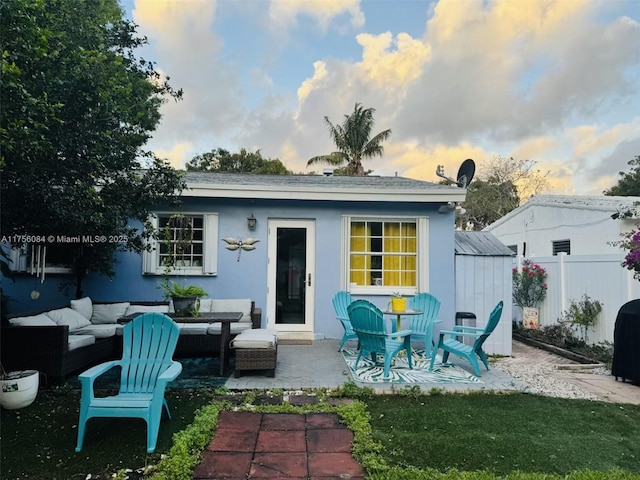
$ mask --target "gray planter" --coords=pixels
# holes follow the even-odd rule
[[[184,316],[191,316],[199,312],[200,303],[199,301],[199,297],[172,297],[174,310],[177,315]]]

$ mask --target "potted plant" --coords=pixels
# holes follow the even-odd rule
[[[547,274],[545,269],[539,265],[527,259],[523,261],[523,264],[520,270],[514,268],[512,272],[513,289],[512,293],[513,297],[513,304],[520,308],[520,318],[514,318],[518,323],[522,323],[525,328],[537,328],[539,321],[539,312],[538,305],[545,299],[547,291]]]
[[[200,298],[208,294],[202,287],[194,285],[182,285],[176,282],[172,281],[165,277],[160,284],[160,288],[163,290],[165,299],[170,299],[173,303],[174,310],[177,315],[188,316],[199,316]]]
[[[402,296],[399,292],[393,292],[390,300],[391,310],[394,311],[406,311],[406,305],[407,299]]]
[[[18,409],[31,405],[35,399],[37,395],[39,384],[39,372],[35,370],[26,370],[9,372],[5,372],[4,368],[1,368],[0,375],[0,407],[7,409]]]

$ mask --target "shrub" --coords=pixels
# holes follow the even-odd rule
[[[547,291],[547,274],[545,269],[539,265],[528,259],[524,261],[520,271],[514,268],[512,272],[513,288],[513,304],[523,307],[535,307],[545,299]]]
[[[597,300],[592,300],[589,296],[585,294],[580,301],[572,300],[568,311],[564,313],[564,317],[573,327],[577,327],[581,330],[582,339],[586,342],[588,342],[588,337],[587,335],[588,329],[596,325],[598,321],[598,317],[602,309],[602,304]]]

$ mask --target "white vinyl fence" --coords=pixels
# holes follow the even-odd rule
[[[548,291],[545,300],[540,306],[540,326],[554,325],[569,308],[571,301],[580,301],[585,293],[593,300],[598,300],[603,306],[597,325],[588,331],[588,339],[590,343],[613,342],[613,335],[616,317],[619,309],[626,302],[640,297],[640,281],[633,278],[633,273],[621,266],[624,254],[582,255],[567,255],[562,253],[557,256],[543,257],[527,257],[547,270]],[[521,265],[524,257],[518,256],[515,260],[515,266]]]

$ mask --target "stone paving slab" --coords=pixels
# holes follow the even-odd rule
[[[345,474],[354,479],[363,479],[364,471],[351,455],[353,434],[335,413],[296,414],[259,414],[225,411],[220,414],[218,427],[212,440],[203,455],[202,461],[194,470],[194,480],[272,479],[345,478],[340,476]]]
[[[233,390],[258,389],[271,389],[300,390],[312,388],[325,388],[336,389],[348,381],[353,381],[346,364],[338,350],[339,340],[327,339],[315,341],[310,345],[280,345],[278,353],[278,363],[274,378],[266,377],[259,372],[255,374],[247,374],[239,379],[229,378],[224,386]],[[487,372],[482,365],[481,383],[407,384],[403,383],[365,384],[357,384],[362,387],[368,387],[380,394],[395,393],[406,388],[417,386],[423,391],[427,392],[434,388],[450,392],[489,391],[529,391],[528,385],[493,366]],[[611,402],[640,404],[640,386],[615,380],[611,375],[602,375],[577,371],[561,371],[553,368],[553,375],[582,389],[592,393],[601,400]],[[529,366],[542,365],[550,367],[557,365],[575,365],[577,362],[537,348],[514,341],[512,351],[512,360]],[[450,362],[470,371],[470,364],[451,355]],[[292,395],[291,400],[295,404],[296,399]]]

